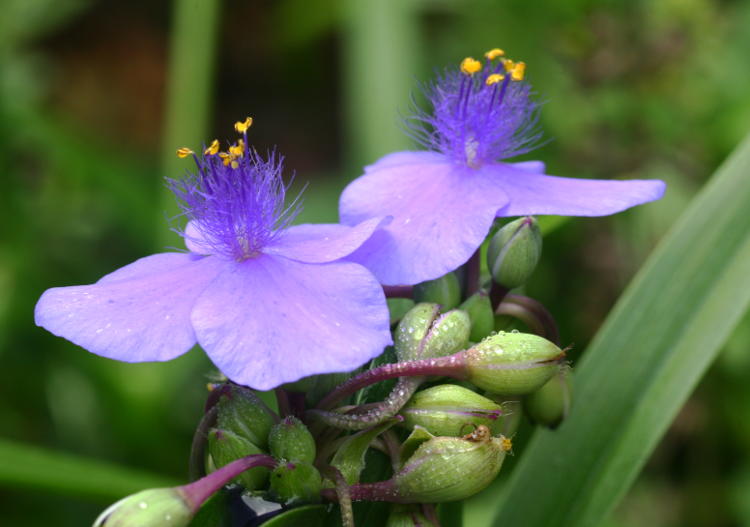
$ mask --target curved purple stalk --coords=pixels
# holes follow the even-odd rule
[[[425,359],[384,365],[362,373],[350,379],[332,391],[318,403],[317,408],[321,410],[329,410],[346,397],[367,386],[385,380],[398,377],[414,377],[434,375],[447,376],[462,380],[466,378],[466,363],[465,350],[445,357]]]
[[[407,503],[409,502],[397,494],[393,480],[387,480],[378,482],[355,484],[348,487],[349,494],[351,501],[381,501],[397,503]],[[324,489],[320,492],[322,497],[330,501],[337,501],[338,497],[335,489]]]
[[[384,295],[388,298],[404,298],[411,299],[413,295],[413,286],[383,286]]]
[[[208,475],[192,483],[183,486],[179,488],[185,499],[188,505],[194,513],[198,511],[204,502],[212,495],[233,479],[247,470],[257,467],[264,467],[270,469],[275,468],[277,464],[276,460],[270,456],[262,454],[254,454],[239,459],[220,468]]]
[[[527,325],[534,333],[547,339],[559,346],[559,332],[554,318],[544,306],[536,300],[527,296],[511,294],[506,296],[502,302],[496,308],[495,313],[499,315],[506,315],[511,316],[520,320]]]

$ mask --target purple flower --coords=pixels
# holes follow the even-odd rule
[[[470,58],[465,59],[458,68],[446,71],[426,92],[432,107],[432,113],[419,112],[407,120],[413,136],[428,152],[398,152],[387,155],[365,169],[365,174],[348,185],[340,198],[340,217],[344,224],[353,225],[372,217],[392,216],[393,220],[347,259],[366,265],[384,285],[413,284],[438,277],[464,264],[483,242],[495,217],[542,215],[598,216],[612,214],[661,197],[666,186],[659,180],[613,181],[556,177],[544,174],[544,164],[537,161],[506,163],[505,159],[528,152],[539,144],[540,133],[537,127],[539,104],[533,100],[530,85],[524,81],[525,64],[503,59],[503,52],[497,49],[488,52],[483,63]]]
[[[378,227],[382,218],[374,218],[355,225],[289,225],[299,207],[284,205],[287,188],[281,181],[282,159],[272,152],[266,158],[245,148],[248,121],[235,125],[245,137],[222,153],[216,140],[201,156],[193,154],[198,169],[183,180],[169,182],[190,221],[183,235],[190,253],[164,253],[148,256],[103,277],[96,284],[48,289],[35,307],[36,324],[98,355],[128,362],[171,360],[199,343],[223,373],[235,382],[263,390],[313,374],[352,370],[380,353],[390,343],[389,316],[382,288],[370,272],[361,265],[340,260],[358,248]],[[187,149],[178,150],[182,158],[193,153]]]

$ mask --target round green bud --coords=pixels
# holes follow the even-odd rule
[[[420,283],[414,286],[413,291],[413,295],[416,302],[427,302],[439,304],[443,310],[448,310],[457,307],[461,298],[461,289],[459,281],[455,273],[451,272],[436,279]]]
[[[420,505],[409,505],[397,504],[392,507],[385,527],[437,527],[436,524],[429,520],[422,512]]]
[[[260,399],[253,391],[244,387],[232,384],[227,384],[217,389],[223,391],[217,404],[217,420],[216,427],[222,430],[230,431],[246,439],[261,449],[267,448],[268,435],[275,420],[273,413]]]
[[[278,465],[271,475],[270,490],[275,497],[286,504],[305,502],[319,502],[322,486],[322,478],[318,470],[311,463],[295,462],[286,462]]]
[[[537,221],[532,217],[523,217],[509,223],[504,226],[495,233],[490,242],[487,253],[487,265],[495,282],[508,289],[512,289],[525,283],[533,272],[539,260],[542,249],[542,237]]]
[[[236,460],[252,454],[264,454],[261,449],[245,438],[228,430],[211,429],[208,434],[208,449],[216,469],[220,468]],[[268,479],[269,469],[262,467],[257,467],[246,471],[239,475],[235,481],[248,490],[255,490],[263,487]]]
[[[481,290],[468,298],[460,305],[460,309],[466,312],[469,316],[471,323],[471,329],[469,339],[473,342],[478,342],[491,333],[495,328],[495,319],[491,301],[487,292]]]
[[[467,313],[460,310],[452,310],[439,316],[439,308],[436,304],[420,303],[410,310],[397,327],[394,338],[394,343],[398,360],[403,361],[440,357],[452,354],[466,347],[470,333],[471,323]]]
[[[400,425],[409,429],[420,426],[437,436],[459,436],[480,425],[486,426],[494,432],[499,422],[499,418],[503,413],[500,405],[464,387],[450,384],[436,386],[417,392],[399,412],[405,419]]]
[[[524,401],[524,410],[532,421],[552,429],[556,428],[567,416],[570,410],[572,391],[568,376],[564,371],[551,378],[540,388],[526,397]]]
[[[528,394],[538,389],[560,370],[561,363],[564,358],[564,352],[552,342],[536,335],[517,332],[500,332],[488,337],[467,351],[465,356],[466,362],[467,380],[476,386],[490,392],[511,395],[521,395]]]
[[[300,420],[293,416],[287,416],[280,422],[272,427],[268,438],[270,452],[276,459],[293,462],[312,463],[315,457],[316,451],[315,441],[312,435],[307,428]]]
[[[473,432],[461,438],[455,437],[436,437],[422,443],[393,479],[394,490],[399,497],[410,502],[431,503],[460,500],[467,498],[486,488],[495,478],[499,472],[506,454],[511,448],[510,439],[503,437],[493,438],[488,427],[480,426]]]
[[[119,501],[104,511],[95,521],[93,527],[186,527],[190,522],[194,513],[185,496],[178,488],[161,488],[141,491]]]

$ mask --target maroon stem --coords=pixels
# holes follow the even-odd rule
[[[465,365],[466,367],[465,352],[463,351],[445,357],[425,359],[385,365],[359,374],[336,388],[318,403],[317,408],[327,410],[333,408],[339,401],[365,387],[387,379],[402,377],[434,375],[447,376],[463,380],[466,376]]]
[[[189,476],[191,481],[195,481],[204,476],[205,476],[205,461],[207,446],[208,430],[215,425],[218,413],[218,409],[214,404],[202,417],[194,433],[190,454],[189,463]]]
[[[511,294],[506,297],[506,302],[511,302],[524,307],[530,311],[544,328],[546,338],[559,346],[560,344],[559,331],[555,319],[542,303],[532,298],[522,295]]]
[[[469,297],[478,291],[480,285],[481,261],[481,249],[477,249],[475,252],[465,264],[466,275],[465,282],[465,297]]]
[[[348,487],[350,498],[353,501],[381,501],[399,503],[409,503],[396,492],[393,480],[379,481],[381,482],[356,484]],[[320,494],[325,500],[333,501],[337,501],[337,495],[335,489],[323,489]]]
[[[406,298],[411,299],[413,295],[413,286],[383,286],[383,290],[387,298]]]
[[[276,460],[270,456],[262,454],[254,454],[241,458],[222,467],[208,475],[192,483],[186,485],[179,488],[194,514],[208,498],[230,481],[247,470],[257,467],[264,467],[270,469],[275,468],[277,464]]]
[[[291,408],[290,404],[289,395],[287,391],[282,388],[276,388],[274,391],[276,397],[278,409],[279,413],[282,418],[291,415]]]
[[[510,290],[498,284],[493,281],[491,286],[489,295],[491,303],[493,310],[496,310]]]

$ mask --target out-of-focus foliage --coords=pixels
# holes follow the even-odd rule
[[[666,199],[609,219],[556,221],[543,218],[545,253],[528,289],[558,317],[564,342],[583,350],[629,277],[707,177],[746,132],[750,118],[750,2],[738,0],[572,1],[410,0],[281,0],[274,2],[224,2],[218,33],[211,129],[206,139],[231,137],[231,123],[249,114],[256,120],[251,134],[260,149],[277,145],[300,183],[309,182],[301,221],[336,221],[337,192],[367,164],[390,150],[411,145],[399,129],[398,112],[409,111],[409,91],[439,68],[498,45],[527,62],[529,77],[545,101],[541,122],[551,142],[529,156],[547,161],[549,173],[582,177],[666,179],[670,185]],[[196,350],[171,363],[131,365],[95,357],[33,326],[33,305],[47,287],[91,282],[115,268],[159,249],[168,223],[159,221],[162,209],[161,156],[179,145],[161,145],[171,23],[170,5],[162,1],[4,0],[0,28],[0,332],[0,437],[114,462],[184,481],[191,433],[200,414],[209,362]],[[639,480],[612,518],[611,525],[710,526],[750,524],[750,428],[744,416],[750,406],[750,317],[742,323],[722,356],[678,417]],[[0,503],[4,524],[85,526],[106,503],[4,487]],[[488,492],[463,507],[469,525],[491,517],[498,497]],[[528,427],[514,441],[521,456]]]

